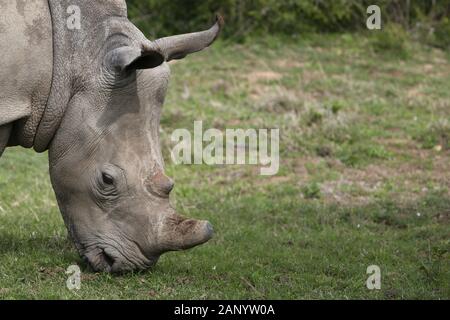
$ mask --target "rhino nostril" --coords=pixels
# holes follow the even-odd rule
[[[108,264],[108,265],[110,269],[113,265],[115,261],[113,257],[110,257],[112,256],[105,251],[107,250],[102,250],[103,257],[105,262]]]

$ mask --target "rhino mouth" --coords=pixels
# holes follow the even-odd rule
[[[125,255],[115,248],[111,246],[98,246],[82,255],[84,260],[91,268],[95,272],[122,273],[136,270],[140,271],[145,270],[153,266],[157,262],[158,258],[156,257],[145,257],[139,252],[138,257],[130,257]]]

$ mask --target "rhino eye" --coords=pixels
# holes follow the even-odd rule
[[[112,185],[114,184],[114,180],[113,177],[106,173],[102,173],[102,179],[104,184],[108,185]]]

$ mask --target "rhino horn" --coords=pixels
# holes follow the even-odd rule
[[[160,243],[163,250],[175,251],[188,249],[206,242],[212,238],[214,232],[211,224],[207,221],[198,220],[186,218],[174,213],[164,219],[160,236]]]
[[[216,23],[209,29],[204,31],[172,36],[158,39],[151,43],[156,47],[156,50],[162,53],[166,61],[183,58],[189,54],[200,51],[211,45],[217,38],[224,24],[223,18],[219,15],[216,16]]]

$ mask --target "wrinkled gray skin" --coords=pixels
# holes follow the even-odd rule
[[[67,229],[81,255],[97,271],[118,272],[147,268],[153,265],[164,252],[189,248],[208,241],[213,233],[210,222],[181,218],[169,205],[169,195],[174,183],[165,174],[159,139],[160,116],[170,76],[170,70],[166,62],[203,49],[211,44],[219,33],[222,23],[221,17],[210,30],[149,41],[128,19],[125,0],[100,0],[94,1],[72,0],[0,0],[0,34],[1,38],[0,75],[0,155],[7,146],[33,147],[38,152],[49,150],[51,180]],[[78,5],[81,9],[81,30],[71,30],[67,26],[69,5]]]

